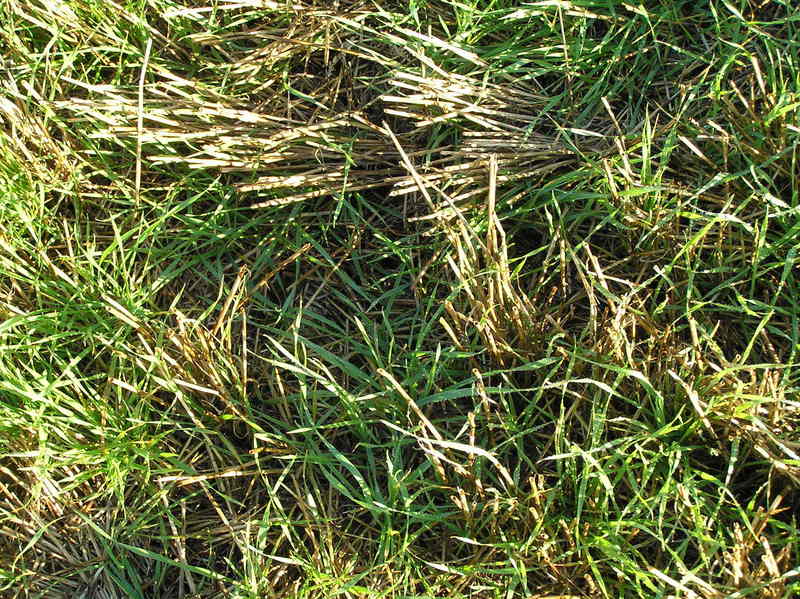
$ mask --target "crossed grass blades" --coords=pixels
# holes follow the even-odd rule
[[[225,1],[215,3],[7,0],[0,4],[0,157],[0,311],[0,592],[9,597],[792,597],[798,590],[797,510],[800,471],[797,386],[800,75],[796,10],[789,2],[580,2],[404,3]]]

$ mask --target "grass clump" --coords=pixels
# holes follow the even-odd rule
[[[800,590],[798,340],[800,74],[798,22],[791,2],[461,2],[376,2],[4,0],[0,13],[0,592],[9,597],[615,597],[790,598]]]

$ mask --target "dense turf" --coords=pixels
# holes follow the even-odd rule
[[[663,1],[394,1],[0,0],[0,595],[11,597],[451,598],[570,597],[789,598],[800,594],[800,374],[797,351],[800,334],[800,11],[793,0]]]

